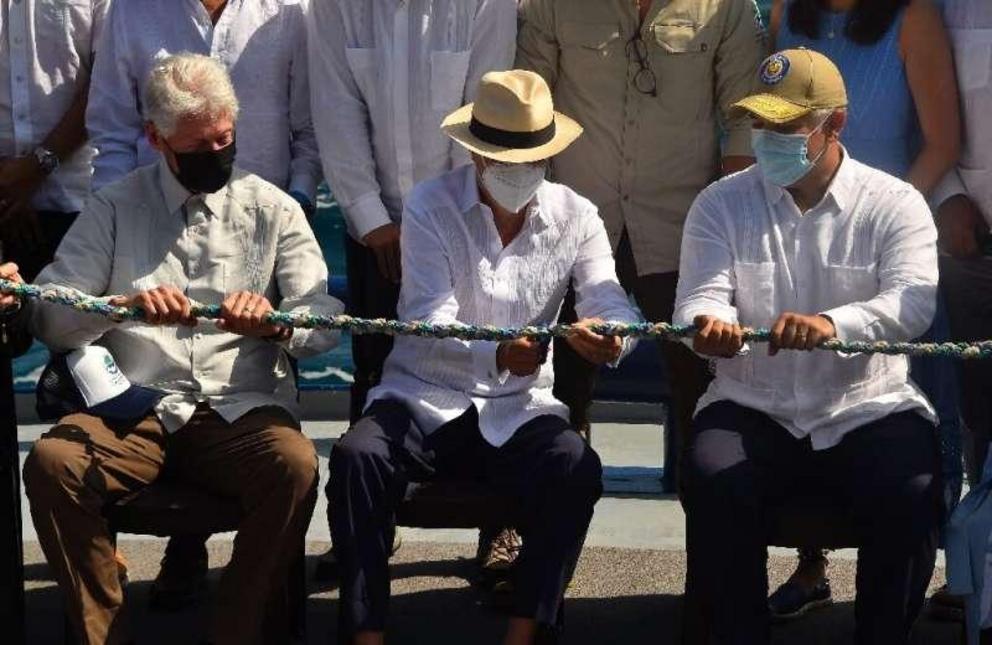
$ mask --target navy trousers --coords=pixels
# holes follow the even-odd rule
[[[416,425],[404,403],[389,400],[374,402],[363,417],[335,444],[330,457],[330,479],[327,487],[331,536],[340,571],[339,643],[346,644],[357,631],[382,631],[386,628],[389,594],[388,562],[394,529],[394,512],[404,496],[408,483],[440,479],[487,482],[520,500],[523,546],[514,568],[515,596],[512,614],[552,626],[558,622],[563,595],[578,558],[595,504],[602,492],[602,467],[598,455],[561,417],[541,416],[520,427],[510,441],[497,449],[486,442],[480,434],[475,407],[428,435]]]
[[[766,546],[778,509],[815,499],[849,511],[858,537],[857,597],[855,606],[856,642],[860,645],[904,645],[922,606],[934,566],[942,507],[940,455],[934,426],[915,412],[897,413],[852,431],[835,447],[814,452],[808,439],[799,440],[763,413],[728,402],[718,402],[699,412],[686,457],[683,501],[687,516],[686,643],[765,644],[770,640]],[[705,625],[703,636],[695,629]]]

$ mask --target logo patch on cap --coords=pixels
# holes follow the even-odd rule
[[[775,85],[782,81],[789,71],[790,65],[790,60],[784,55],[779,53],[771,56],[765,60],[761,66],[759,73],[759,77],[762,83],[766,85]]]

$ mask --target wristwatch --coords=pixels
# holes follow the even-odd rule
[[[41,146],[37,146],[33,151],[34,156],[38,162],[40,168],[45,175],[49,175],[57,169],[60,162],[58,156],[53,152]]]

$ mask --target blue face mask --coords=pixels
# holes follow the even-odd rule
[[[751,135],[753,152],[764,177],[773,184],[783,188],[794,185],[808,174],[826,151],[826,145],[816,159],[808,159],[808,140],[824,125],[822,123],[809,134],[785,134],[765,129],[752,129]]]

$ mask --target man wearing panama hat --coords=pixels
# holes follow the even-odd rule
[[[753,117],[752,145],[758,164],[704,190],[690,209],[684,237],[675,322],[698,326],[692,345],[697,353],[716,359],[715,378],[699,405],[686,455],[683,497],[687,520],[687,643],[767,643],[770,637],[765,542],[782,506],[825,505],[850,515],[859,546],[856,643],[906,643],[932,574],[941,509],[940,467],[933,408],[909,377],[906,356],[843,355],[814,350],[822,341],[909,341],[927,329],[934,314],[937,282],[936,231],[925,200],[911,185],[853,160],[838,141],[846,119],[847,98],[843,78],[827,57],[801,48],[774,54],[759,67],[761,91],[736,103]],[[770,348],[746,347],[741,341],[743,327],[771,328]],[[708,640],[695,631],[701,626],[710,632]]]
[[[387,562],[393,514],[408,482],[438,478],[484,480],[502,487],[520,499],[523,546],[515,567],[514,605],[505,643],[550,642],[560,621],[562,597],[602,487],[600,458],[568,424],[568,409],[552,395],[553,372],[544,344],[528,339],[501,342],[397,338],[379,386],[371,391],[365,414],[332,449],[328,490],[332,539],[341,570],[340,643],[382,643],[389,589]],[[401,247],[403,281],[399,304],[399,318],[438,324],[459,323],[502,327],[554,323],[570,281],[576,284],[581,325],[568,340],[590,363],[615,365],[629,348],[617,338],[600,336],[586,328],[596,319],[630,322],[638,320],[617,280],[607,234],[594,206],[568,188],[544,180],[546,162],[582,134],[581,126],[553,109],[549,88],[540,76],[527,71],[490,72],[482,78],[476,102],[453,112],[441,125],[445,133],[471,153],[475,162],[415,187],[404,207]]]

